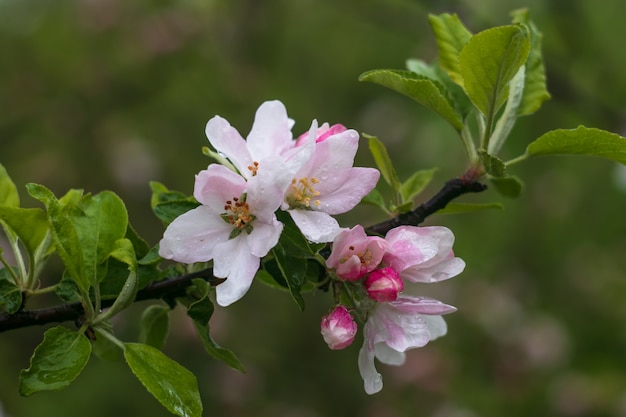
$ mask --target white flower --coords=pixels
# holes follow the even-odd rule
[[[202,205],[176,218],[168,227],[160,243],[159,256],[185,263],[192,263],[213,260],[213,274],[227,280],[216,287],[217,303],[226,306],[240,299],[248,290],[260,264],[260,258],[266,255],[277,244],[283,225],[276,219],[275,212],[282,201],[283,191],[276,183],[277,170],[281,167],[271,166],[246,180],[236,173],[221,165],[213,164],[196,176],[194,196]]]

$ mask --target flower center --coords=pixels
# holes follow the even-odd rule
[[[249,206],[246,202],[246,195],[245,193],[239,198],[234,196],[232,200],[227,200],[224,207],[225,212],[221,214],[221,218],[228,223],[235,226],[230,236],[230,239],[237,237],[244,230],[248,235],[253,229],[252,223],[256,217],[250,213]]]
[[[298,208],[311,209],[311,204],[318,207],[321,203],[320,200],[314,198],[320,195],[320,192],[315,189],[315,184],[319,183],[319,179],[312,177],[304,177],[297,180],[295,178],[292,180],[290,193],[287,200],[291,208]]]
[[[360,253],[355,253],[355,247],[351,245],[347,248],[350,252],[349,255],[344,257],[340,259],[339,263],[344,263],[348,261],[351,257],[356,255],[361,261],[361,270],[368,270],[369,266],[372,261],[373,255],[369,248],[366,247],[364,251]]]

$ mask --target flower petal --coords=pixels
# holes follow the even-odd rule
[[[287,111],[282,102],[275,100],[265,102],[257,109],[254,122],[251,130],[247,138],[247,145],[254,160],[260,161],[269,156],[277,155],[296,145],[292,138],[291,128],[292,124],[290,120],[287,116]]]
[[[244,178],[222,165],[216,164],[211,164],[207,169],[202,171],[197,174],[194,188],[194,197],[202,204],[209,207],[214,213],[219,214],[224,212],[224,205],[227,200],[232,200],[233,197],[240,197],[246,188],[247,184]]]
[[[337,184],[337,188],[329,189],[328,184],[320,180],[319,187],[316,188],[320,193],[319,199],[320,203],[319,209],[333,215],[344,213],[354,208],[362,199],[366,195],[375,187],[380,175],[378,170],[371,168],[351,168],[346,171],[346,175],[337,174],[336,178],[342,178],[341,184]]]
[[[185,213],[174,220],[167,228],[160,242],[159,255],[166,259],[171,259],[185,263],[203,262],[212,259],[214,255],[214,249],[217,244],[227,241],[232,227],[216,216],[205,206],[200,206]]]
[[[374,348],[375,352],[375,357],[381,362],[387,365],[400,366],[404,364],[406,360],[406,354],[403,352],[399,352],[391,348],[385,343],[377,343]]]
[[[250,251],[254,256],[263,257],[277,244],[281,233],[283,229],[283,224],[281,223],[274,217],[272,223],[267,223],[258,221],[254,221],[253,230],[247,238],[247,243]]]
[[[299,210],[289,210],[288,211],[295,223],[307,240],[317,243],[330,242],[343,230],[339,225],[337,221],[327,213],[309,210]]]
[[[226,156],[240,172],[243,176],[248,174],[247,168],[253,161],[245,141],[236,129],[231,126],[228,121],[219,116],[216,116],[209,120],[206,126],[205,131],[207,137],[212,146],[220,153]]]
[[[370,395],[379,392],[383,386],[381,374],[377,372],[374,361],[375,355],[374,350],[366,347],[366,342],[360,350],[358,357],[358,366],[360,374],[363,379],[365,392]]]
[[[260,263],[260,258],[252,254],[249,249],[245,236],[243,234],[238,237],[216,245],[214,257],[214,275],[219,277],[226,278],[226,281],[216,287],[216,299],[218,304],[222,306],[227,306],[243,297],[248,290],[259,267]]]

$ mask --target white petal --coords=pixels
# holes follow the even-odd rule
[[[283,229],[283,224],[277,221],[274,216],[274,221],[270,224],[257,221],[254,222],[252,231],[247,238],[249,249],[252,254],[259,257],[265,256],[278,242],[281,233]]]
[[[358,357],[358,367],[364,382],[364,388],[367,394],[374,394],[380,391],[383,388],[382,377],[376,370],[374,361],[375,355],[373,350],[368,349],[364,343],[363,347],[360,349]]]
[[[257,110],[252,128],[247,138],[247,145],[253,158],[259,162],[269,156],[279,154],[290,147],[295,145],[295,141],[292,140],[291,126],[291,122],[287,115],[287,111],[284,105],[278,100],[264,102]]]
[[[403,365],[406,360],[406,354],[403,352],[399,352],[395,350],[390,347],[385,343],[377,343],[375,346],[375,357],[381,362],[388,365],[399,366]]]
[[[235,197],[239,197],[245,189],[247,185],[244,178],[222,165],[216,164],[211,164],[207,169],[202,171],[197,174],[194,188],[194,197],[203,204],[211,208],[212,211],[219,214],[224,212],[224,205],[227,200],[231,200]]]
[[[287,210],[302,233],[309,241],[317,243],[330,242],[343,230],[339,225],[335,219],[328,214],[323,212],[310,210]]]
[[[171,259],[185,263],[205,262],[213,258],[215,245],[227,240],[232,227],[224,222],[221,218],[217,217],[204,206],[200,206],[185,213],[174,220],[167,228],[160,242],[159,255],[166,259]]]
[[[243,175],[247,175],[247,167],[253,162],[247,147],[245,141],[235,128],[230,125],[229,122],[219,116],[216,116],[209,120],[206,126],[205,131],[207,137],[212,146],[220,153],[224,154],[235,166]]]
[[[440,337],[444,336],[447,332],[447,325],[443,317],[436,315],[423,315],[422,317],[426,323],[428,330],[430,334],[430,341]]]
[[[243,297],[248,290],[259,267],[260,263],[260,258],[255,256],[250,253],[248,246],[244,237],[240,235],[239,237],[227,241],[216,246],[214,260],[214,275],[219,277],[226,278],[226,281],[216,287],[216,299],[219,305],[223,306],[227,306]]]
[[[465,267],[465,262],[461,259],[457,257],[454,257],[429,267],[424,268],[420,268],[420,266],[410,267],[402,271],[400,275],[404,279],[411,282],[416,282],[429,283],[442,281],[453,277],[461,273]]]
[[[320,209],[330,214],[339,214],[344,213],[354,208],[362,199],[366,195],[375,187],[380,175],[378,170],[371,168],[350,168],[345,175],[336,175],[342,178],[341,184],[332,190],[328,188],[328,184],[320,181],[319,186],[315,188],[322,194],[319,197],[320,205]]]

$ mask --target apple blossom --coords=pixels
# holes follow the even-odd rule
[[[385,239],[389,246],[389,250],[385,254],[383,262],[397,271],[402,279],[411,282],[436,282],[448,279],[459,274],[464,270],[465,264],[463,260],[454,256],[452,248],[454,241],[454,235],[448,228],[440,226],[419,227],[413,226],[401,226],[393,229],[388,232]]]
[[[348,281],[356,281],[375,269],[379,265],[388,246],[385,240],[379,237],[371,236],[366,236],[364,229],[360,224],[351,229],[343,231],[337,235],[332,245],[332,251],[326,262],[327,268],[334,268],[337,276]]]
[[[331,126],[327,123],[323,123],[322,125],[318,127],[314,133],[316,138],[314,142],[320,142],[333,135],[341,133],[347,130],[346,126],[339,124],[335,124]],[[296,146],[300,146],[306,142],[309,138],[310,132],[306,132],[301,135],[297,138],[297,142]]]
[[[347,212],[352,209],[375,187],[380,175],[379,171],[373,168],[352,167],[358,147],[359,135],[354,129],[346,130],[342,125],[336,125],[332,128],[326,128],[320,135],[316,120],[312,122],[307,141],[303,146],[310,146],[314,144],[313,153],[295,174],[286,193],[282,209],[288,211],[296,224],[307,239],[313,242],[330,242],[342,230],[336,220],[331,216]]]
[[[370,298],[378,302],[388,302],[396,300],[399,294],[404,288],[404,284],[398,273],[393,268],[385,267],[373,271],[368,275],[363,284],[367,293]]]
[[[252,177],[247,181],[238,174],[219,164],[211,164],[208,168],[197,175],[194,190],[194,196],[202,205],[178,217],[168,226],[160,243],[159,255],[164,258],[186,263],[192,263],[213,260],[213,272],[216,277],[228,278],[216,288],[217,302],[224,307],[240,299],[248,290],[260,264],[260,258],[265,256],[277,243],[284,225],[276,220],[275,212],[281,203],[283,191],[275,182],[277,167],[270,166],[261,173]]]
[[[447,328],[444,320],[440,315],[454,312],[455,308],[433,299],[422,297],[415,297],[400,295],[395,301],[377,304],[364,326],[364,343],[359,353],[358,362],[359,370],[364,382],[365,393],[373,394],[382,390],[382,377],[377,371],[375,365],[375,359],[389,365],[402,365],[405,360],[405,351],[425,346],[428,342],[446,334]]]
[[[338,305],[328,314],[323,317],[320,325],[322,337],[328,345],[330,349],[337,350],[343,349],[351,344],[355,337],[357,330],[357,325],[345,306],[341,305]]]

